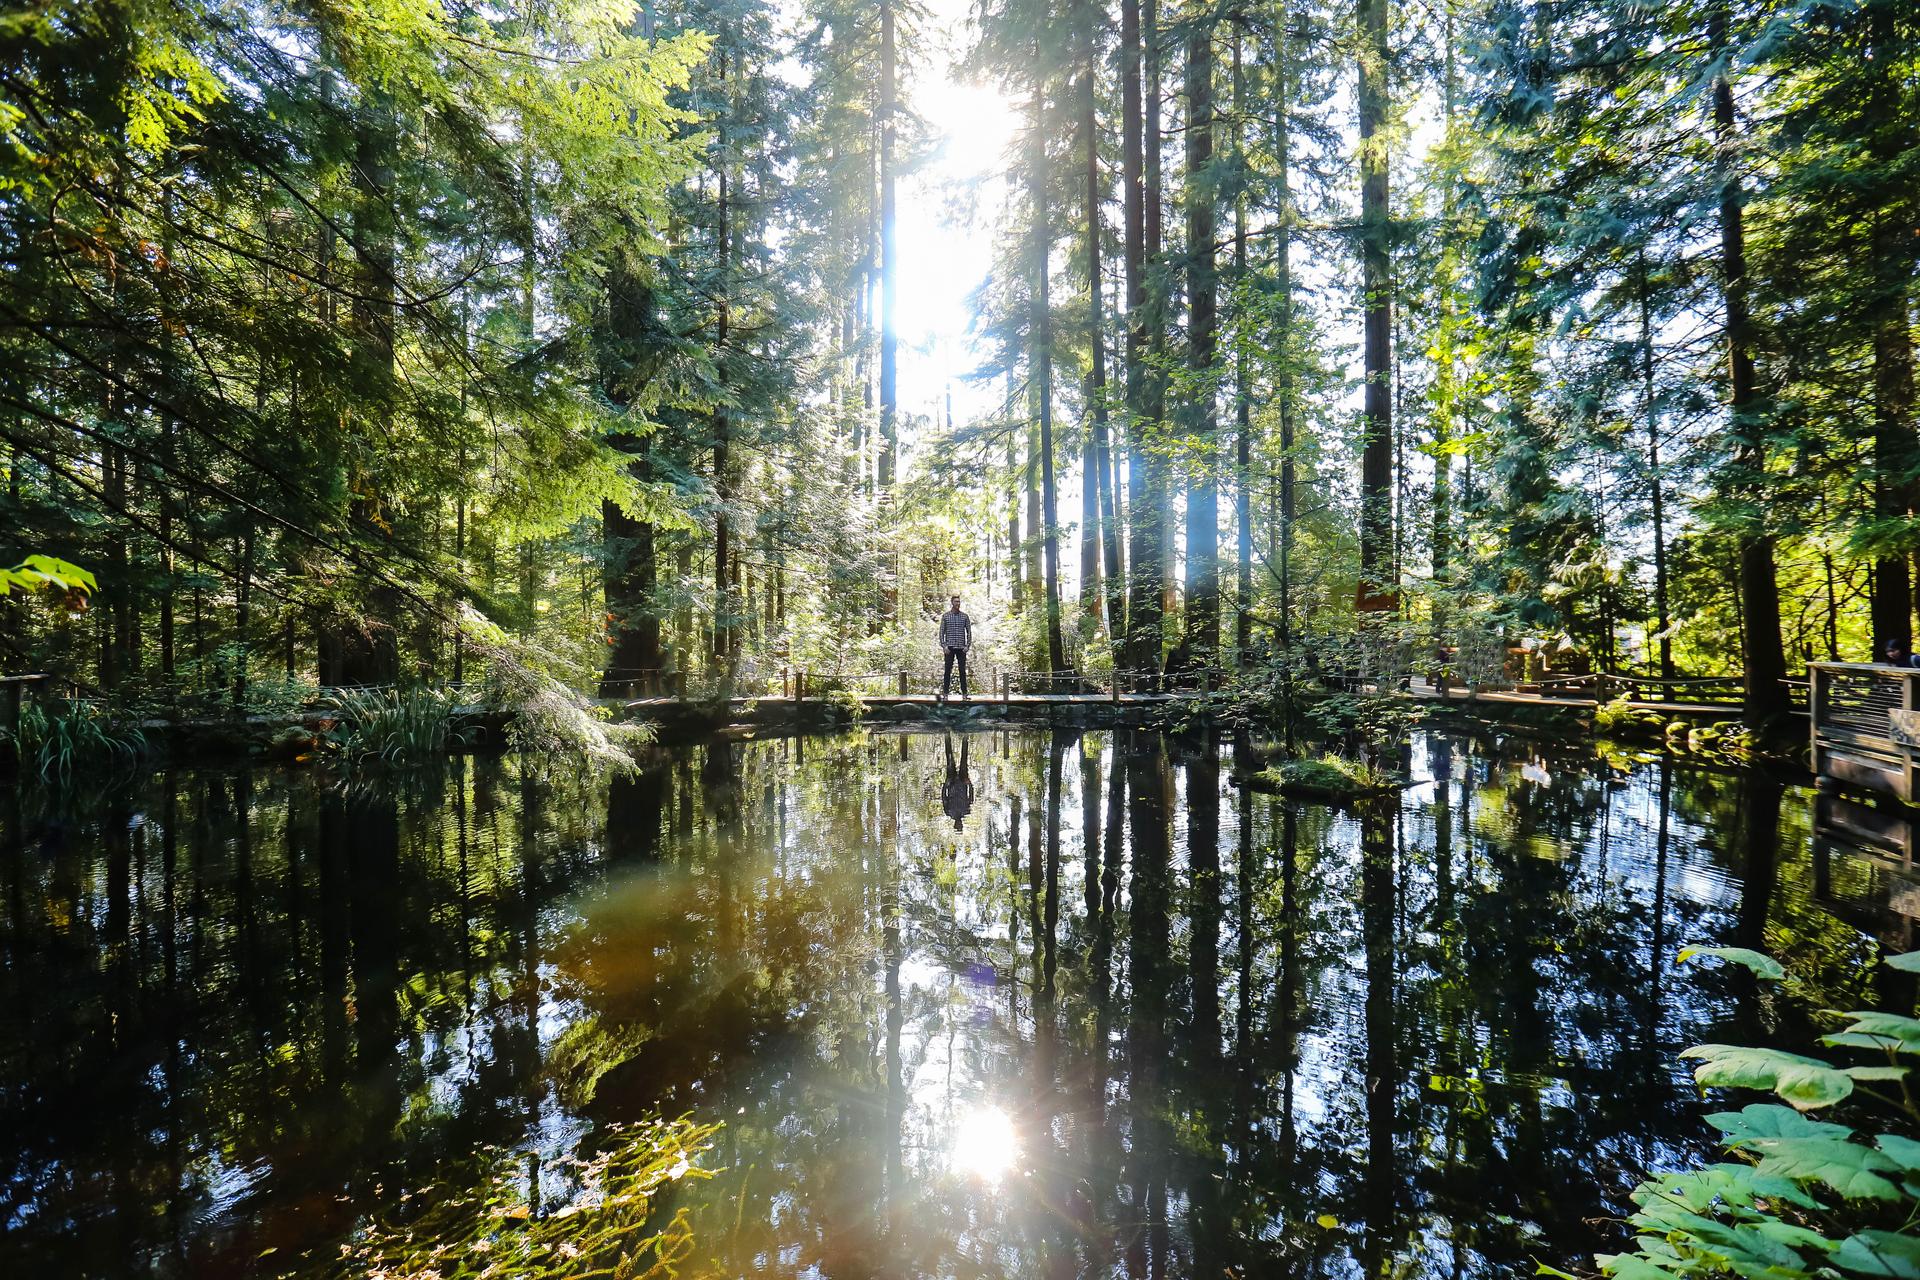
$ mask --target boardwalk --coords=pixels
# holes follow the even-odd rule
[[[1190,690],[1154,693],[1110,692],[1037,693],[1003,692],[969,699],[945,698],[932,693],[862,693],[857,696],[864,714],[894,720],[980,713],[1038,713],[1051,710],[1102,709],[1144,710],[1197,701],[1206,695]],[[645,718],[671,717],[697,709],[710,717],[742,721],[790,716],[808,708],[828,709],[835,705],[833,697],[814,695],[799,699],[778,693],[725,699],[666,696],[643,697],[615,702],[630,714]],[[1414,700],[1493,712],[1520,707],[1539,707],[1591,713],[1602,704],[1595,697],[1572,694],[1560,696],[1517,690],[1469,691],[1451,687],[1443,693],[1429,682],[1415,680],[1406,692]],[[1653,701],[1627,700],[1625,707],[1673,718],[1717,722],[1738,718],[1740,706],[1727,702]]]
[[[1545,695],[1540,693],[1514,690],[1482,691],[1474,694],[1460,688],[1449,688],[1444,693],[1426,682],[1415,682],[1409,692],[1417,699],[1468,706],[1540,706],[1591,712],[1603,704],[1594,697]],[[1742,709],[1737,703],[1627,700],[1608,704],[1678,718],[1722,721],[1738,718]]]

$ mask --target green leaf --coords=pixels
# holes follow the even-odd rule
[[[1843,1240],[1831,1257],[1835,1264],[1855,1274],[1892,1280],[1920,1280],[1920,1237],[1879,1230],[1863,1230]]]
[[[24,573],[28,578],[37,580],[37,585],[51,585],[67,590],[93,591],[98,586],[95,578],[89,571],[54,557],[39,554],[30,555],[15,569],[15,573]]]
[[[1850,1011],[1843,1016],[1853,1020],[1843,1034],[1860,1035],[1879,1038],[1883,1047],[1903,1052],[1920,1053],[1920,1020],[1900,1015],[1878,1011]]]
[[[1789,1178],[1761,1174],[1751,1163],[1718,1162],[1698,1170],[1669,1173],[1635,1188],[1631,1198],[1637,1206],[1649,1207],[1657,1201],[1673,1202],[1692,1212],[1704,1212],[1717,1206],[1749,1210],[1761,1199],[1789,1202],[1808,1209],[1819,1209],[1822,1205]]]
[[[1829,1047],[1853,1048],[1877,1052],[1884,1052],[1898,1049],[1899,1042],[1891,1037],[1874,1036],[1850,1032],[1840,1032],[1821,1037],[1821,1043]]]
[[[1695,1080],[1701,1087],[1744,1087],[1770,1090],[1797,1109],[1806,1110],[1832,1105],[1852,1094],[1853,1081],[1843,1072],[1822,1061],[1772,1049],[1712,1044],[1691,1047],[1680,1054],[1683,1059],[1699,1060],[1703,1064],[1695,1069]]]
[[[1677,961],[1684,963],[1701,956],[1711,956],[1747,968],[1764,979],[1779,980],[1785,978],[1785,971],[1778,961],[1756,950],[1740,947],[1689,945],[1680,951]]]
[[[1603,1272],[1623,1280],[1677,1280],[1675,1274],[1636,1255],[1596,1255],[1596,1261]]]
[[[1794,1109],[1777,1104],[1753,1103],[1736,1112],[1713,1113],[1706,1117],[1708,1123],[1721,1131],[1729,1147],[1737,1147],[1758,1139],[1814,1137],[1847,1138],[1852,1136],[1853,1130],[1843,1125],[1812,1120]]]
[[[1909,1068],[1893,1066],[1862,1066],[1845,1068],[1845,1074],[1854,1081],[1872,1082],[1896,1082],[1906,1078]]]
[[[1880,1151],[1892,1159],[1904,1169],[1910,1171],[1920,1171],[1920,1142],[1900,1135],[1882,1134],[1876,1140],[1876,1144]]]
[[[1898,1200],[1897,1187],[1882,1174],[1897,1171],[1895,1162],[1879,1151],[1859,1143],[1825,1137],[1813,1138],[1760,1140],[1751,1145],[1762,1156],[1757,1170],[1764,1174],[1824,1184],[1849,1199]]]
[[[1907,972],[1920,972],[1920,951],[1913,951],[1884,957],[1882,962],[1890,967]]]

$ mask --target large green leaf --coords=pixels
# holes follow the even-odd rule
[[[1865,1230],[1848,1237],[1831,1256],[1835,1264],[1855,1274],[1892,1280],[1920,1280],[1920,1237],[1879,1230]]]
[[[1842,1034],[1869,1037],[1877,1040],[1882,1048],[1909,1053],[1920,1053],[1920,1020],[1896,1014],[1878,1011],[1853,1011],[1843,1015],[1853,1020]]]
[[[1859,1143],[1826,1137],[1756,1140],[1749,1148],[1761,1155],[1759,1173],[1823,1184],[1850,1199],[1897,1200],[1899,1190],[1884,1174],[1898,1172],[1896,1163],[1881,1152]]]
[[[1898,970],[1909,972],[1920,972],[1920,951],[1914,951],[1883,957],[1883,963]]]
[[[1703,1087],[1740,1087],[1770,1090],[1797,1109],[1806,1110],[1832,1105],[1852,1094],[1853,1082],[1845,1073],[1819,1060],[1771,1049],[1711,1044],[1690,1047],[1680,1057],[1702,1062],[1694,1071],[1696,1082]]]
[[[1848,1138],[1854,1131],[1843,1125],[1813,1120],[1796,1110],[1778,1104],[1752,1103],[1737,1112],[1714,1113],[1707,1116],[1707,1122],[1721,1131],[1729,1147],[1737,1147],[1756,1139],[1812,1137]]]
[[[1746,968],[1763,978],[1771,980],[1779,980],[1785,978],[1785,970],[1775,959],[1753,949],[1734,946],[1718,946],[1690,945],[1680,950],[1678,961],[1684,963],[1702,956],[1711,956]]]
[[[1615,1255],[1597,1255],[1596,1260],[1603,1273],[1616,1277],[1620,1280],[1677,1280],[1676,1273],[1664,1269],[1636,1255],[1619,1254]]]
[[[1790,1179],[1761,1173],[1750,1163],[1719,1162],[1697,1170],[1669,1173],[1637,1187],[1632,1195],[1635,1204],[1648,1209],[1657,1199],[1674,1203],[1694,1212],[1704,1212],[1717,1206],[1739,1210],[1750,1209],[1761,1199],[1789,1202],[1808,1209],[1822,1208],[1821,1204]]]
[[[1882,1134],[1877,1137],[1876,1144],[1883,1153],[1892,1159],[1904,1169],[1910,1171],[1920,1171],[1920,1141],[1894,1134]]]
[[[1903,1067],[1879,1065],[1877,1066],[1862,1066],[1845,1068],[1845,1072],[1849,1078],[1859,1082],[1896,1082],[1902,1080],[1908,1075],[1909,1069]]]

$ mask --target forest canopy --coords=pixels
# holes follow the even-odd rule
[[[1898,0],[1243,3],[844,3],[169,3],[111,0],[13,9],[0,25],[0,530],[0,562],[46,555],[95,575],[55,607],[0,600],[0,651],[9,670],[56,671],[126,703],[246,699],[263,686],[465,684],[523,665],[617,696],[671,675],[701,687],[778,688],[781,667],[852,673],[929,668],[935,613],[958,590],[980,623],[987,668],[1051,672],[1243,671],[1292,663],[1377,625],[1420,652],[1529,644],[1652,676],[1742,674],[1750,719],[1785,708],[1785,680],[1809,659],[1865,658],[1913,636],[1919,492],[1910,293],[1920,246],[1920,13]],[[969,412],[928,412],[901,380],[901,198],[953,204],[950,235],[990,241],[993,267],[970,294]],[[992,86],[1016,118],[992,201],[933,189],[944,139],[915,96],[951,78]]]

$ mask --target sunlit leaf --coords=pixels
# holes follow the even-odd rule
[[[1655,1265],[1643,1258],[1633,1255],[1598,1255],[1596,1260],[1604,1273],[1617,1277],[1621,1280],[1676,1280],[1675,1273]]]
[[[1678,955],[1679,962],[1684,963],[1702,956],[1710,956],[1748,969],[1764,979],[1779,980],[1785,978],[1785,970],[1777,961],[1761,952],[1744,947],[1691,945],[1683,948]]]
[[[1897,1171],[1897,1165],[1883,1153],[1859,1143],[1829,1138],[1763,1140],[1752,1144],[1752,1149],[1761,1152],[1760,1173],[1824,1184],[1849,1199],[1898,1199],[1897,1187],[1883,1174]]]
[[[1706,1121],[1721,1131],[1731,1148],[1759,1139],[1814,1137],[1847,1138],[1854,1132],[1846,1126],[1811,1119],[1796,1110],[1776,1104],[1753,1103],[1738,1111],[1709,1114]]]
[[[1883,1042],[1883,1047],[1905,1052],[1920,1053],[1920,1020],[1901,1015],[1879,1011],[1853,1011],[1843,1015],[1853,1020],[1843,1034],[1874,1037]]]
[[[1680,1057],[1702,1062],[1693,1075],[1701,1087],[1740,1087],[1770,1090],[1797,1109],[1806,1110],[1831,1105],[1851,1095],[1853,1082],[1845,1073],[1819,1060],[1771,1049],[1711,1044],[1687,1048]]]

